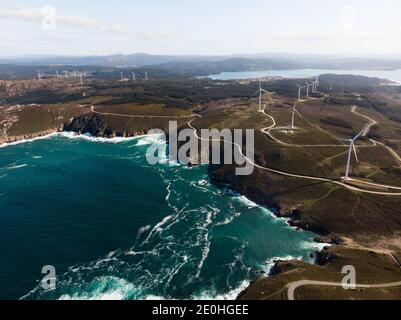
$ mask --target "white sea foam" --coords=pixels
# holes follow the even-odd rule
[[[238,287],[224,294],[218,294],[214,292],[210,291],[207,290],[200,294],[193,297],[191,298],[194,300],[205,300],[209,301],[214,300],[221,300],[219,301],[228,300],[234,300],[238,297],[240,293],[246,289],[248,286],[249,288],[250,282],[248,281],[243,281]]]
[[[72,295],[66,294],[61,296],[58,300],[125,300],[140,293],[140,290],[136,289],[134,285],[124,279],[113,277],[99,277],[89,286],[94,289],[91,291],[86,291],[83,293],[76,293]]]
[[[205,244],[202,250],[202,256],[197,268],[197,273],[195,277],[199,278],[205,262],[208,257],[209,256],[211,243],[209,237],[209,232],[208,227],[213,223],[213,219],[217,214],[220,210],[209,206],[209,207],[213,212],[208,211],[207,213],[205,222],[201,227],[205,232],[203,239],[205,243]]]
[[[165,298],[161,296],[149,295],[150,296],[146,296],[143,300],[154,301],[159,301],[166,300]]]
[[[227,225],[234,221],[237,218],[241,216],[241,213],[239,212],[235,212],[232,216],[227,218],[222,222],[216,223],[216,226],[222,226]]]
[[[20,164],[22,165],[17,165],[6,167],[7,170],[14,170],[23,168],[28,166],[28,164]]]
[[[135,247],[143,234],[151,229],[151,226],[150,225],[146,225],[148,226],[141,227],[138,232],[137,235],[135,242]]]
[[[300,246],[305,249],[308,250],[322,251],[325,247],[329,247],[333,245],[326,243],[309,242],[305,241],[301,243]]]
[[[174,215],[170,215],[166,217],[153,228],[146,239],[144,241],[142,244],[143,245],[149,242],[150,239],[154,234],[159,233],[163,230],[162,226],[166,224],[168,222],[174,218]]]
[[[78,134],[74,132],[62,132],[58,134],[69,139],[81,139],[93,142],[102,143],[107,143],[114,144],[137,140],[146,138],[150,137],[147,135],[143,135],[131,137],[119,137],[109,138],[97,137],[87,134]]]
[[[60,133],[54,132],[56,133],[53,133],[46,135],[30,139],[25,139],[14,142],[1,144],[0,147],[1,148],[5,148],[10,146],[14,146],[17,145],[31,142],[39,140],[49,139],[50,138],[58,135]]]
[[[83,139],[89,141],[103,143],[120,143],[129,141],[140,140],[137,145],[144,144],[158,143],[159,144],[163,143],[163,139],[162,141],[159,134],[147,135],[140,135],[132,137],[122,137],[108,138],[98,137],[92,136],[88,134],[78,134],[74,132],[55,132],[50,134],[30,139],[24,139],[14,142],[1,144],[0,148],[3,148],[31,142],[39,140],[49,139],[49,138],[57,136],[61,136],[70,139]]]
[[[259,207],[259,205],[252,201],[247,198],[247,197],[243,196],[236,197],[237,201],[238,200],[250,209],[252,208]]]

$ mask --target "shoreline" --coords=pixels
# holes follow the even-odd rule
[[[240,290],[235,290],[238,294],[235,299],[236,300],[240,299],[243,294],[256,282],[261,279],[268,278],[276,273],[280,263],[294,261],[303,261],[308,264],[317,265],[318,256],[323,253],[326,249],[336,244],[331,241],[331,243],[325,241],[325,235],[300,225],[296,225],[296,220],[293,214],[282,214],[282,208],[275,206],[275,208],[267,206],[256,201],[250,196],[245,193],[235,190],[234,184],[227,182],[225,186],[221,183],[217,183],[213,178],[213,171],[209,170],[208,174],[211,183],[221,190],[228,189],[241,196],[245,197],[249,201],[262,208],[269,211],[274,218],[284,222],[291,228],[298,231],[309,232],[317,236],[310,242],[316,244],[317,250],[312,251],[314,262],[312,263],[293,257],[278,257],[272,258],[266,266],[266,269],[262,270],[266,276],[262,276],[253,281],[248,280],[248,286],[242,285],[241,286]],[[111,137],[91,136],[70,131],[50,130],[49,131],[36,134],[28,135],[21,137],[13,137],[14,139],[9,142],[4,142],[0,144],[0,149],[18,145],[51,138],[57,136],[62,136],[68,139],[84,139],[93,142],[114,143],[118,143],[147,137],[153,135],[143,134],[139,134],[128,137]]]
[[[0,149],[27,143],[33,142],[39,140],[43,140],[48,139],[55,136],[63,136],[67,138],[74,139],[80,138],[95,142],[116,143],[133,140],[150,136],[153,135],[145,134],[139,134],[131,136],[123,137],[109,137],[95,136],[77,133],[72,131],[54,130],[50,130],[45,132],[36,134],[22,136],[20,137],[15,137],[11,140],[0,140]]]
[[[0,148],[4,148],[21,144],[32,142],[38,140],[47,139],[60,133],[62,132],[54,128],[54,130],[50,130],[42,132],[35,134],[29,134],[22,136],[14,136],[10,138],[6,139],[1,139],[0,137]]]
[[[215,81],[252,81],[277,79],[290,80],[304,79],[318,77],[326,74],[345,75],[351,75],[375,78],[385,81],[385,85],[396,86],[401,86],[401,78],[395,78],[390,75],[380,74],[381,73],[401,72],[401,69],[331,69],[309,68],[296,68],[292,69],[279,69],[261,70],[229,71],[224,71],[219,73],[206,75],[207,76],[198,76],[197,79],[211,79]],[[305,71],[303,72],[318,71],[316,73],[297,75],[289,75],[284,73],[289,71],[296,72]],[[263,75],[257,75],[246,77],[234,77],[234,75],[240,75],[245,73],[255,73],[253,74],[263,73]],[[224,75],[232,75],[228,78],[224,78]],[[366,73],[376,73],[375,72],[379,74],[371,74],[369,75]]]
[[[253,203],[265,209],[269,210],[274,218],[285,222],[287,225],[295,230],[312,233],[317,236],[313,239],[313,243],[320,245],[318,250],[313,251],[314,258],[314,262],[312,263],[292,257],[288,259],[279,257],[271,259],[268,271],[264,275],[255,280],[250,282],[248,286],[237,295],[236,300],[239,300],[254,284],[260,280],[270,278],[271,276],[279,274],[280,266],[282,263],[294,261],[301,261],[311,265],[318,265],[319,257],[324,254],[325,250],[342,244],[336,241],[334,237],[330,237],[330,233],[328,234],[313,230],[301,224],[298,224],[294,214],[283,214],[283,208],[280,208],[279,205],[273,206],[276,208],[270,208],[256,200],[252,199],[252,196],[234,189],[230,189],[239,195],[244,197]],[[213,171],[208,173],[212,184],[220,189],[227,188],[233,188],[234,184],[228,182],[215,181],[212,176]]]

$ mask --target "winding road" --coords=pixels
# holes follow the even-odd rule
[[[299,288],[305,286],[324,286],[337,287],[341,287],[345,286],[341,283],[329,282],[316,281],[306,280],[303,280],[299,281],[293,282],[287,285],[288,289],[287,293],[288,299],[292,301],[295,300],[295,291]],[[369,284],[371,285],[363,284],[356,284],[355,287],[358,288],[389,288],[401,286],[401,281],[397,282],[380,284]]]
[[[337,180],[321,177],[291,173],[274,169],[272,168],[261,166],[245,155],[242,149],[242,146],[237,143],[231,141],[227,141],[223,139],[206,139],[199,136],[196,129],[192,123],[197,119],[194,119],[188,122],[188,126],[194,131],[194,135],[201,141],[221,141],[236,146],[243,157],[248,163],[259,169],[280,175],[290,177],[319,182],[331,183],[345,188],[352,191],[375,195],[392,196],[390,197],[401,196],[401,192],[391,192],[367,190],[359,187],[353,186],[344,182]],[[376,184],[356,179],[349,179],[346,181],[355,182],[364,185],[379,188],[395,190],[401,190],[401,187],[381,184]],[[378,122],[366,116],[363,117],[369,118],[370,122],[363,128],[358,136],[366,134],[367,135],[372,126]],[[266,128],[262,129],[263,133],[275,127],[277,123],[273,116],[266,113],[264,109],[261,112],[272,120],[272,125]],[[350,110],[356,114],[356,107]]]
[[[193,114],[185,116],[176,116],[170,115],[172,116],[166,115],[132,115],[117,113],[108,113],[100,112],[96,111],[94,106],[92,104],[91,108],[91,112],[96,114],[103,115],[109,115],[122,117],[137,118],[158,118],[177,119],[186,119],[191,118],[199,116],[195,114]]]
[[[320,177],[291,173],[274,169],[272,168],[261,166],[245,155],[240,145],[231,141],[211,139],[205,139],[199,136],[196,129],[192,124],[196,119],[197,117],[201,117],[201,115],[195,114],[184,116],[148,115],[131,115],[115,113],[105,113],[96,111],[93,105],[91,107],[91,112],[101,115],[109,115],[133,118],[162,118],[179,119],[196,118],[188,121],[188,126],[194,131],[194,135],[200,140],[209,141],[221,141],[236,146],[246,161],[250,164],[259,169],[284,176],[319,182],[331,183],[338,185],[352,191],[365,193],[369,194],[389,196],[401,196],[401,193],[368,190],[347,184],[341,181]],[[356,111],[357,107],[353,105],[351,112],[359,115],[369,120],[369,124],[366,124],[358,136],[366,136],[372,127],[378,123],[374,120],[367,116],[360,114]],[[349,179],[350,182],[356,182],[363,185],[379,188],[395,190],[401,190],[401,187],[371,183],[365,181],[354,179]],[[286,145],[285,143],[271,136],[270,131],[276,127],[277,123],[274,117],[268,114],[265,110],[259,111],[272,120],[272,125],[261,130],[263,133],[268,135],[279,143]],[[346,145],[309,145],[311,147],[316,146],[347,147]],[[401,160],[401,158],[391,148],[386,146],[397,159]],[[373,140],[371,142],[385,146],[385,145]],[[309,147],[306,145],[293,145],[299,147]],[[297,113],[302,117],[302,116],[297,109]]]

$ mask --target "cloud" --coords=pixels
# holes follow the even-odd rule
[[[173,32],[162,32],[140,31],[134,32],[119,24],[112,24],[93,18],[84,16],[72,15],[66,15],[58,14],[53,6],[46,6],[41,8],[29,8],[25,7],[7,8],[0,8],[0,18],[14,19],[14,20],[35,22],[41,25],[42,29],[55,29],[59,25],[80,29],[94,30],[102,32],[107,32],[121,35],[137,37],[144,40],[151,41],[173,40],[178,36]]]
[[[123,25],[111,24],[97,19],[84,16],[66,15],[57,14],[55,8],[50,6],[40,8],[28,8],[24,7],[10,8],[0,8],[0,18],[16,19],[22,21],[30,21],[39,23],[45,28],[55,28],[58,24],[74,28],[95,30],[105,32],[110,32],[120,34],[128,34],[128,31]]]

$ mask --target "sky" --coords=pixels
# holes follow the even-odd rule
[[[126,54],[140,52],[152,54],[207,55],[223,55],[245,53],[294,53],[372,55],[401,55],[401,0],[339,0],[333,1],[311,0],[114,0],[60,0],[56,1],[26,0],[0,0],[0,56],[31,55],[104,55],[121,53]]]

